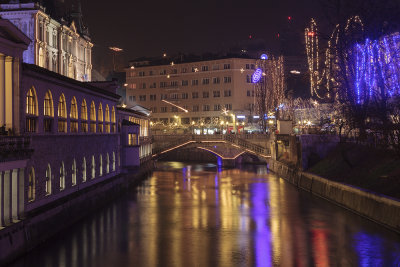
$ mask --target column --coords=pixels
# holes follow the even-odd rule
[[[14,169],[11,173],[11,217],[13,222],[19,221],[18,220],[18,195],[19,191],[18,180],[18,173],[19,175],[18,169]]]
[[[0,227],[3,227],[5,225],[4,222],[4,212],[3,205],[4,199],[3,201],[4,196],[3,191],[3,173],[4,172],[0,171]]]
[[[4,125],[6,122],[6,111],[5,96],[6,98],[5,91],[5,56],[2,54],[0,54],[0,127]]]
[[[3,187],[4,199],[3,197],[4,203],[3,201],[4,221],[5,225],[7,225],[11,223],[11,207],[10,209],[11,203],[11,194],[10,171],[8,170],[9,171],[5,171],[3,177]]]
[[[18,219],[22,219],[24,215],[25,199],[25,175],[24,177],[25,170],[26,169],[22,168],[20,170],[19,168],[18,183],[19,188],[18,191]]]
[[[7,129],[11,128],[12,130],[13,126],[13,77],[12,72],[13,58],[8,56],[5,59],[5,119],[6,127]]]

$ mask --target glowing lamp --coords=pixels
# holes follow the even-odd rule
[[[268,58],[268,56],[266,54],[262,54],[260,58],[263,60],[267,60]]]

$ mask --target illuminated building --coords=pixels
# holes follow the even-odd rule
[[[91,81],[92,61],[92,44],[88,35],[87,29],[81,25],[81,19],[80,8],[74,14],[71,21],[67,23],[64,19],[56,20],[46,13],[45,8],[39,4],[31,2],[32,3],[13,3],[0,5],[0,16],[4,19],[9,20],[27,36],[32,40],[28,48],[23,55],[23,62],[36,65],[80,81]]]
[[[172,125],[190,128],[197,133],[213,133],[217,131],[241,131],[251,123],[255,114],[255,101],[254,84],[250,81],[258,60],[254,59],[235,57],[218,57],[203,59],[184,60],[182,57],[177,59],[165,58],[159,59],[142,59],[130,62],[130,67],[126,69],[126,102],[128,106],[138,104],[147,108],[152,111],[151,117],[154,125]]]

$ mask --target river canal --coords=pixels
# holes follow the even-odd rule
[[[400,236],[399,235],[348,211],[298,189],[268,172],[266,166],[249,166],[233,169],[223,169],[213,164],[205,164],[170,162],[159,162],[156,171],[138,187],[132,189],[126,194],[50,240],[13,264],[12,267],[58,267],[181,266],[330,266],[400,266]]]

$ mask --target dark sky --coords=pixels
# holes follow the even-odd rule
[[[82,6],[85,23],[89,28],[93,43],[95,44],[94,57],[98,62],[105,61],[107,57],[112,58],[111,53],[107,50],[107,46],[115,46],[123,48],[124,52],[118,57],[126,61],[143,56],[154,56],[161,55],[164,51],[171,55],[178,52],[199,54],[207,52],[225,51],[229,48],[247,39],[250,34],[255,39],[262,39],[271,44],[276,41],[276,36],[286,25],[288,16],[292,17],[292,24],[299,30],[303,29],[305,24],[316,11],[315,0],[201,0],[197,1],[189,0],[152,0],[82,0]]]

